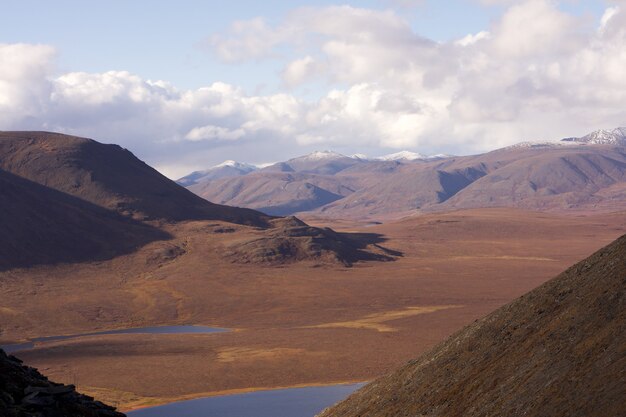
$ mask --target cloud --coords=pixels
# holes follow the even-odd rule
[[[235,140],[240,139],[245,136],[246,132],[241,128],[232,130],[227,128],[211,125],[206,125],[208,126],[196,127],[191,130],[185,135],[185,139],[192,141],[213,140]]]
[[[297,59],[289,63],[282,72],[282,77],[287,86],[292,87],[303,83],[315,77],[319,72],[323,71],[323,67],[310,56],[308,55],[302,58]]]
[[[55,50],[51,46],[43,45],[15,44],[0,44],[0,126],[12,127],[27,121],[31,118],[39,116],[45,109],[45,98],[49,96],[52,86],[47,77],[54,69]]]
[[[449,42],[435,42],[419,36],[402,17],[392,12],[341,6],[296,9],[274,27],[261,19],[236,22],[228,33],[212,36],[210,43],[216,54],[228,61],[279,59],[285,64],[281,75],[285,86],[294,87],[324,80],[331,87],[314,100],[303,100],[293,92],[262,95],[249,94],[237,86],[216,82],[198,89],[182,90],[164,81],[153,81],[125,71],[57,73],[54,48],[44,45],[0,44],[0,129],[37,129],[56,130],[123,144],[148,161],[178,174],[228,159],[258,162],[283,159],[318,147],[375,153],[378,148],[409,148],[425,153],[465,153],[483,151],[528,139],[547,139],[583,134],[593,129],[626,124],[626,76],[626,14],[621,6],[611,6],[595,26],[562,11],[550,1],[530,0],[510,6],[489,28]]]

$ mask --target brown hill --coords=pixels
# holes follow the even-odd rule
[[[268,217],[255,211],[213,204],[197,196],[165,177],[120,146],[103,144],[90,139],[48,132],[0,132],[0,169],[101,206],[140,219],[161,219],[172,221],[208,219],[262,226],[267,225]]]
[[[0,248],[0,270],[42,264],[91,260],[102,260],[133,251],[137,248],[155,240],[168,239],[169,234],[145,224],[133,220],[80,199],[22,178],[0,169]]]
[[[116,412],[114,408],[106,405],[88,396],[77,393],[74,386],[58,384],[50,381],[35,369],[22,365],[22,361],[13,356],[9,356],[0,348],[0,414],[4,417],[124,417],[124,414]]]
[[[513,207],[543,210],[593,207],[595,205],[603,205],[607,200],[603,195],[607,188],[626,183],[626,149],[621,147],[607,146],[566,146],[523,152],[523,157],[472,183],[448,200],[439,209],[475,208],[480,207]],[[495,156],[487,154],[486,157]]]
[[[623,416],[626,387],[626,262],[626,235],[575,265],[552,280],[460,331],[431,351],[394,372],[369,384],[346,400],[322,413],[321,417],[479,416]]]

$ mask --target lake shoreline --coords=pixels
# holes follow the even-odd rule
[[[148,408],[161,406],[174,403],[198,399],[216,397],[222,397],[264,391],[273,391],[289,389],[304,388],[324,387],[359,384],[364,384],[370,381],[358,380],[350,380],[346,381],[341,381],[297,384],[285,386],[259,387],[242,388],[208,392],[181,395],[176,397],[141,397],[151,402],[148,404],[132,406],[128,408],[122,407],[118,407],[119,411],[127,413]],[[82,391],[89,393],[88,389]]]

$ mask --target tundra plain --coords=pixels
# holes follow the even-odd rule
[[[17,352],[17,356],[58,382],[77,384],[78,389],[125,410],[182,399],[270,388],[371,380],[427,350],[456,331],[550,279],[570,265],[626,233],[626,213],[548,213],[496,208],[425,214],[379,224],[313,218],[304,218],[312,226],[331,226],[337,231],[363,234],[397,255],[393,261],[361,261],[348,268],[340,262],[312,261],[273,263],[243,263],[224,256],[229,249],[262,233],[253,227],[217,221],[196,220],[160,225],[173,238],[152,242],[131,253],[102,261],[16,268],[0,273],[1,318],[4,325],[0,340],[4,344],[44,336],[84,333],[119,328],[181,324],[193,324],[229,328],[231,332],[214,334],[130,335],[90,336],[35,345],[34,349]]]

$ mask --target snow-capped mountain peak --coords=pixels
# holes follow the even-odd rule
[[[361,153],[358,153],[351,155],[350,158],[358,160],[365,161],[369,160],[369,157],[368,159],[367,155]]]
[[[341,154],[328,150],[322,151],[315,151],[309,154],[299,157],[293,159],[300,160],[314,161],[323,160],[330,160],[334,159],[347,158],[347,157]]]
[[[404,150],[402,151],[382,156],[375,158],[376,160],[385,161],[410,160],[425,159],[426,157],[418,153]]]
[[[195,171],[188,175],[177,180],[178,183],[184,186],[188,186],[196,184],[200,182],[228,177],[245,175],[257,170],[259,168],[250,164],[242,163],[232,160],[227,160],[208,169],[199,171]]]
[[[238,162],[233,160],[227,160],[215,166],[208,170],[210,170],[215,168],[230,167],[246,171],[247,170],[251,171],[257,169],[257,167],[253,165],[245,163]]]
[[[561,142],[570,142],[601,145],[626,145],[626,127],[620,127],[610,130],[601,129],[579,138],[566,138],[561,140]]]

